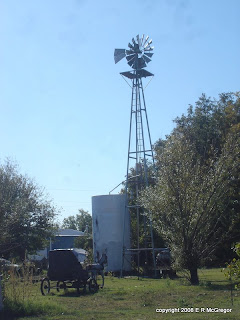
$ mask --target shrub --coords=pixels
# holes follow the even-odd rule
[[[239,258],[238,259],[234,258],[231,262],[232,263],[227,264],[227,266],[224,270],[225,275],[229,280],[237,282],[236,286],[235,287],[236,289],[240,289],[240,243],[237,243],[234,248],[234,250]]]

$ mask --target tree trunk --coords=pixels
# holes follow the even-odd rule
[[[197,285],[199,284],[199,280],[198,275],[197,268],[193,267],[195,268],[191,268],[189,269],[191,278],[190,279],[191,284],[193,285]]]

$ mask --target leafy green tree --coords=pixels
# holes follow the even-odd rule
[[[17,256],[24,260],[26,249],[30,254],[39,249],[43,249],[46,243],[46,239],[49,239],[53,235],[54,229],[54,221],[57,211],[45,194],[44,189],[40,187],[31,179],[27,176],[19,173],[18,165],[8,159],[2,164],[0,164],[0,254],[8,259],[11,253],[13,257]]]
[[[236,289],[240,289],[240,243],[237,243],[234,248],[234,250],[238,257],[237,259],[235,258],[228,264],[226,269],[224,269],[225,275],[231,282],[232,280],[237,282],[236,287]]]
[[[137,216],[137,211],[134,207],[137,201],[136,192],[136,182],[138,185],[138,190],[141,190],[146,187],[144,173],[144,165],[142,162],[141,166],[138,166],[138,175],[135,168],[130,168],[128,179],[129,179],[128,186],[128,198],[130,209],[131,238],[131,248],[138,248],[138,240],[139,242],[139,248],[148,248],[151,244],[151,236],[150,231],[149,222],[145,215],[143,208],[139,208],[139,222]],[[140,266],[145,267],[147,262],[147,265],[152,264],[152,251],[141,251],[139,257],[140,255]],[[154,248],[162,248],[166,246],[162,237],[157,231],[156,229],[153,229]],[[155,182],[155,171],[152,163],[147,163],[148,185],[154,186]],[[133,261],[137,264],[137,255],[133,256]],[[125,193],[125,188],[121,190],[121,193]],[[124,188],[125,186],[126,180],[123,184]],[[137,233],[139,228],[139,234]]]
[[[91,234],[89,234],[85,236],[80,236],[75,239],[74,243],[74,247],[79,248],[81,248],[85,250],[93,249],[93,239]]]
[[[91,234],[92,232],[92,217],[89,213],[88,211],[84,211],[83,209],[79,209],[79,214],[76,214],[74,217],[73,215],[66,218],[64,218],[62,226],[62,228],[67,228],[77,230],[84,232],[86,230],[86,226],[88,229],[88,233]]]
[[[240,130],[240,92],[234,93],[221,93],[218,100],[207,97],[204,93],[196,103],[195,108],[190,104],[187,115],[183,115],[175,120],[176,126],[172,134],[188,140],[194,146],[197,156],[200,158],[201,164],[208,166],[208,162],[220,155],[223,147],[229,134],[239,134]],[[232,256],[232,250],[229,249],[232,247],[232,241],[236,242],[240,240],[240,236],[239,231],[240,227],[240,223],[235,223],[232,233],[232,238],[227,241],[216,250],[215,257],[207,263],[211,265],[215,259],[215,263],[221,264]],[[229,196],[225,201],[226,211],[235,211],[236,215],[240,210],[240,193],[239,195],[240,186],[239,171],[231,179]],[[158,142],[158,149],[164,146],[165,141]]]
[[[164,141],[159,141],[156,145],[157,155],[158,179],[156,185],[143,192],[142,203],[147,210],[152,213],[153,223],[170,246],[176,264],[182,268],[188,269],[190,273],[190,280],[192,284],[198,284],[197,268],[205,261],[211,257],[216,249],[224,242],[232,240],[236,231],[236,226],[240,219],[239,214],[239,189],[237,194],[235,188],[239,183],[239,96],[227,95],[221,95],[219,101],[212,102],[204,96],[197,102],[195,112],[191,107],[188,111],[188,115],[176,120],[177,126],[171,135]]]
[[[210,158],[221,154],[221,150],[229,133],[234,131],[239,133],[240,125],[240,92],[235,93],[224,93],[219,95],[219,100],[212,99],[203,94],[196,103],[195,109],[192,105],[189,106],[187,116],[183,115],[175,119],[176,127],[173,131],[172,135],[182,136],[194,145],[197,153],[200,157],[202,162],[206,162]],[[164,141],[162,141],[162,146],[164,146]]]

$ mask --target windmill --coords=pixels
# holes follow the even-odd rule
[[[124,264],[125,259],[131,259],[133,255],[137,256],[138,273],[139,273],[140,263],[144,258],[145,265],[149,263],[149,252],[152,253],[153,265],[156,276],[156,270],[155,253],[152,224],[150,214],[145,214],[139,203],[139,195],[142,189],[148,186],[152,175],[154,164],[152,145],[143,87],[142,78],[153,77],[153,74],[144,69],[151,60],[153,53],[152,39],[151,41],[148,36],[139,37],[137,34],[136,39],[132,38],[128,45],[128,49],[115,49],[114,54],[115,64],[125,58],[128,64],[133,70],[119,73],[124,77],[130,79],[132,92],[128,150],[127,171],[125,189],[126,200],[125,201],[125,210],[130,210],[130,215],[135,217],[137,233],[137,238],[131,248],[122,248],[122,267]],[[125,219],[123,222],[123,244],[124,242],[124,235]],[[144,236],[144,245],[140,239],[140,234]],[[130,193],[134,193],[134,201],[131,200]],[[122,277],[123,266],[120,273]],[[126,219],[126,213],[123,218]]]

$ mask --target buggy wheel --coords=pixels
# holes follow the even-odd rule
[[[66,285],[64,281],[58,281],[57,284],[57,290],[59,293],[62,288],[65,293],[66,289]]]
[[[82,286],[78,285],[76,289],[77,289],[77,294],[80,294],[81,293],[80,289],[82,288],[82,290],[83,288],[82,293],[86,293],[86,284],[85,284]]]
[[[98,291],[99,286],[97,284],[96,280],[91,278],[89,282],[89,292],[94,293]]]
[[[96,277],[96,281],[98,285],[101,289],[104,287],[104,275],[103,271],[101,271],[97,273]]]
[[[104,286],[104,274],[103,270],[100,270],[98,271],[95,270],[91,272],[91,278],[95,280],[99,288],[100,286],[101,290]]]
[[[49,294],[50,290],[50,282],[48,278],[45,278],[41,280],[41,292],[43,296],[44,294],[44,296],[48,294]]]

